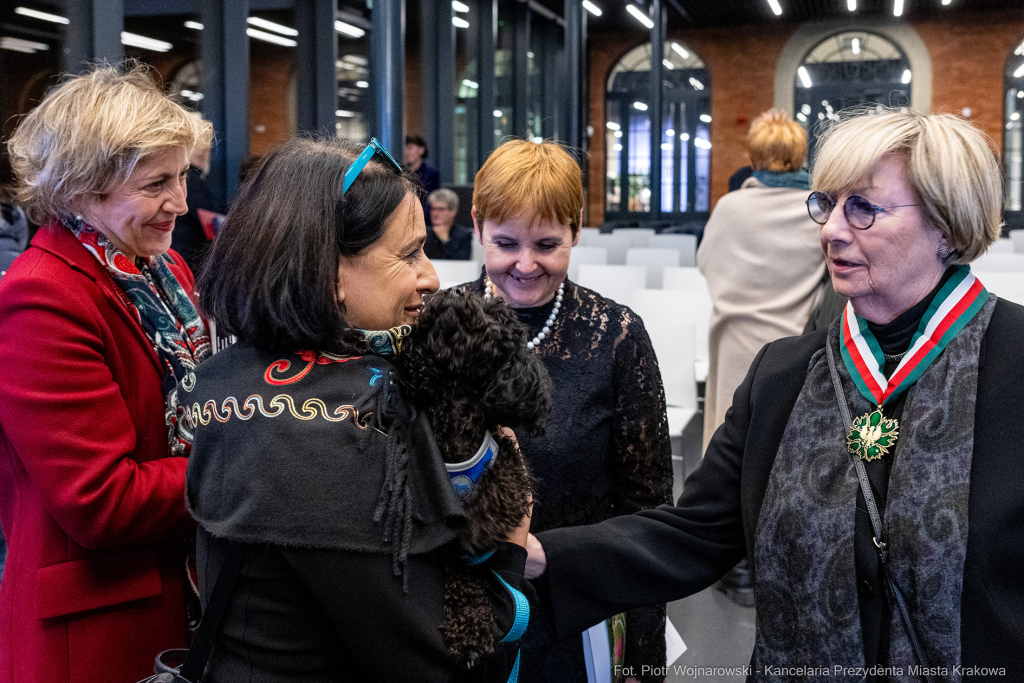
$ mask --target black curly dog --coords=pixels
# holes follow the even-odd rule
[[[485,301],[479,294],[446,289],[430,297],[397,359],[397,378],[404,396],[427,413],[445,463],[463,463],[477,452],[486,430],[493,433],[500,426],[538,433],[550,407],[550,380],[538,356],[526,348],[527,336],[515,313],[499,300]],[[510,438],[498,438],[499,452],[475,485],[465,503],[467,522],[458,534],[467,554],[478,555],[495,547],[517,528],[530,507],[531,479],[521,455]],[[497,629],[486,593],[487,569],[457,560],[446,571],[444,640],[450,656],[461,665],[470,669],[480,658],[493,652],[497,641],[504,635]]]

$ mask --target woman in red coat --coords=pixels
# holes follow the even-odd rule
[[[155,655],[163,649],[186,646],[192,589],[186,575],[186,538],[193,530],[183,501],[186,458],[169,436],[174,416],[165,409],[165,396],[178,380],[211,352],[207,331],[192,302],[193,277],[178,255],[168,254],[175,217],[186,212],[185,176],[192,147],[210,141],[210,127],[164,96],[140,67],[123,74],[108,67],[64,82],[24,119],[9,143],[22,205],[41,229],[0,283],[0,520],[10,548],[0,588],[0,680],[6,683],[85,682],[133,683],[151,672]]]

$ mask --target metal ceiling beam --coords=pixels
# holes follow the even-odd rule
[[[120,38],[124,27],[124,0],[77,0],[67,3],[66,13],[70,22],[67,26],[66,33],[64,70],[73,73],[85,73],[96,63],[105,61],[116,65],[124,59],[124,53]]]
[[[338,99],[336,66],[338,41],[334,27],[336,0],[295,0],[295,28],[299,31],[296,55],[297,101],[297,123],[299,130],[314,132],[333,137],[336,132],[336,114]]]

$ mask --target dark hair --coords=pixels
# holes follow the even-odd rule
[[[405,144],[413,144],[422,147],[424,151],[422,156],[422,160],[428,158],[429,154],[428,146],[425,138],[417,134],[414,134],[405,136]]]
[[[345,140],[298,138],[287,141],[260,160],[252,169],[238,194],[197,280],[201,308],[225,331],[258,348],[276,350],[350,351],[344,307],[336,299],[339,255],[355,255],[379,239],[386,230],[388,219],[408,194],[417,192],[414,177],[371,159],[344,195],[342,191],[344,174],[363,148]]]

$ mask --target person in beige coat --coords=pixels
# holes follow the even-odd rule
[[[707,377],[703,442],[705,448],[716,430],[722,424],[733,397],[758,351],[766,344],[783,337],[801,334],[820,293],[826,268],[819,238],[819,227],[809,217],[805,202],[809,192],[809,177],[803,168],[807,147],[807,132],[783,111],[771,110],[754,119],[748,134],[748,150],[754,175],[743,183],[741,189],[721,197],[709,219],[697,257],[699,269],[705,277],[713,305],[709,339],[709,372]]]

